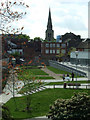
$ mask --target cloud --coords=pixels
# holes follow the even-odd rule
[[[24,33],[30,35],[31,38],[37,37],[38,36],[44,39],[45,39],[45,32],[47,25],[49,9],[50,6],[51,10],[51,14],[53,26],[54,32],[56,38],[56,35],[61,34],[65,34],[65,32],[76,32],[74,33],[79,34],[83,37],[87,37],[88,19],[88,0],[26,0],[27,1],[23,0],[27,4],[29,5],[29,8],[24,10],[27,11],[27,15],[23,17],[20,21],[12,23],[14,27],[17,27],[24,26],[23,34]]]

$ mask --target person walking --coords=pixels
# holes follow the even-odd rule
[[[67,76],[67,80],[70,81],[70,78],[68,73]]]
[[[71,75],[72,77],[72,81],[74,81],[74,75],[73,71]]]
[[[63,82],[65,79],[65,74],[63,74]]]

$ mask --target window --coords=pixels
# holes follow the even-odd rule
[[[60,52],[60,50],[57,50],[56,53],[59,54]]]
[[[52,52],[54,51],[50,50],[50,54],[54,53]]]
[[[66,44],[61,44],[62,48],[65,48],[66,46]]]
[[[62,48],[61,53],[65,54],[67,52],[63,49]]]
[[[55,44],[53,44],[53,47],[55,47]]]
[[[57,47],[60,47],[60,44],[57,44]]]
[[[41,44],[41,47],[43,47],[43,44]]]
[[[46,50],[45,53],[48,54],[49,54],[49,50]]]
[[[49,47],[49,43],[46,43],[46,47]]]
[[[50,47],[52,47],[53,46],[51,42]]]
[[[48,37],[51,37],[51,33],[48,33]]]
[[[55,54],[55,50],[53,50],[53,54]]]

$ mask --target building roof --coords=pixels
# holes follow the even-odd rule
[[[81,42],[78,46],[77,48],[84,49],[90,49],[90,39],[88,39],[84,42]]]

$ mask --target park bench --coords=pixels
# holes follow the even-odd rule
[[[74,87],[72,88],[77,88],[82,85],[79,83],[69,83],[67,84],[69,87],[69,89],[72,85]]]

